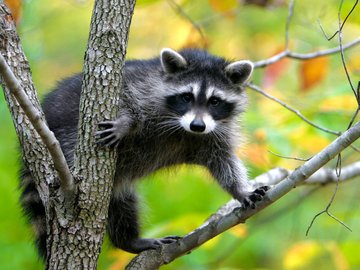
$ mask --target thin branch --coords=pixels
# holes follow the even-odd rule
[[[285,28],[285,51],[288,51],[289,49],[289,31],[291,20],[293,16],[294,7],[295,3],[295,0],[291,0],[289,4],[288,13],[288,15]]]
[[[343,32],[342,34],[342,29],[347,19],[350,15],[356,6],[358,2],[357,0],[351,10],[348,14],[343,23],[341,23],[341,12],[343,1],[341,1],[340,8],[339,7],[338,17],[339,29],[337,32],[339,35],[339,41],[340,53],[343,66],[347,79],[352,90],[355,96],[357,101],[359,100],[359,97],[358,97],[352,82],[346,65],[344,52],[342,38]],[[335,36],[336,32],[334,35]]]
[[[20,84],[8,65],[2,54],[0,54],[0,72],[5,82],[7,87],[16,99],[23,110],[42,139],[44,143],[47,147],[52,157],[54,162],[54,166],[58,173],[60,180],[60,184],[65,193],[71,193],[74,189],[74,183],[73,178],[64,156],[60,147],[59,143],[52,132],[50,130],[47,125],[42,119],[39,113],[30,101],[27,96],[25,92],[22,88]]]
[[[332,36],[328,37],[323,28],[319,20],[319,25],[321,30],[328,41],[329,41],[334,38],[337,34],[341,32],[347,20],[350,16],[356,7],[358,3],[358,0],[355,0],[355,2],[351,9],[347,15],[342,23],[341,22],[340,12],[342,8],[343,2],[343,0],[342,0],[340,4],[339,11],[339,19],[340,25],[339,23],[339,28]]]
[[[295,114],[304,121],[310,125],[318,129],[328,133],[333,134],[337,136],[341,135],[341,132],[325,128],[318,125],[308,119],[304,116],[303,116],[299,110],[293,108],[277,98],[267,93],[255,84],[250,83],[246,85],[251,89],[257,92],[271,100],[279,104]]]
[[[200,227],[176,242],[168,245],[164,245],[156,250],[149,250],[141,253],[130,262],[126,269],[140,269],[139,264],[144,269],[155,269],[164,264],[168,263],[185,254],[228,229],[238,224],[243,222],[263,209],[279,199],[294,188],[302,183],[342,151],[349,146],[360,137],[360,121],[341,135],[328,146],[308,161],[287,176],[284,180],[277,184],[270,190],[267,193],[263,201],[259,202],[256,209],[247,209],[236,207],[229,213],[223,211],[219,211],[213,215]]]
[[[352,126],[355,120],[358,115],[360,110],[360,106],[359,105],[355,112],[347,128],[348,129]]]
[[[335,199],[336,195],[338,191],[341,173],[342,168],[341,163],[341,154],[339,153],[335,170],[336,176],[337,181],[336,182],[335,189],[327,206],[326,209],[315,215],[312,220],[306,232],[306,236],[308,236],[309,232],[313,225],[316,219],[320,216],[325,213],[333,219],[342,225],[350,231],[352,231],[350,227],[348,226],[343,222],[332,214],[331,214],[329,210]]]
[[[332,183],[346,181],[354,178],[355,177],[360,176],[360,160],[359,162],[355,162],[351,164],[341,168],[341,176],[337,177],[336,169],[322,168],[315,173],[307,179],[305,180],[304,185],[324,185]],[[290,170],[287,170],[283,168],[275,168],[271,170],[261,175],[260,175],[250,182],[256,187],[267,185],[271,186],[278,183],[284,179],[294,171]]]
[[[298,60],[306,60],[320,57],[334,54],[339,53],[341,49],[340,46],[334,48],[322,50],[316,52],[310,53],[298,53],[290,51],[283,51],[267,59],[254,62],[254,67],[257,68],[261,68],[275,63],[279,61],[284,58],[290,58]],[[360,44],[360,38],[358,38],[342,46],[342,49],[345,50],[349,49],[359,44]]]
[[[185,12],[184,11],[176,2],[172,0],[168,0],[169,5],[182,17],[190,23],[195,30],[199,33],[204,44],[206,44],[206,39],[204,34],[199,24],[197,23]]]
[[[305,159],[305,158],[292,157],[286,156],[281,155],[273,152],[274,151],[268,150],[267,151],[273,155],[274,155],[281,158],[286,159],[294,160],[299,161],[308,161],[310,158]]]

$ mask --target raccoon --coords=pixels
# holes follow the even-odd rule
[[[235,153],[240,132],[238,128],[238,115],[244,111],[247,100],[243,85],[250,77],[253,69],[253,64],[247,60],[231,62],[202,50],[186,49],[178,52],[171,49],[163,49],[158,57],[147,60],[136,60],[126,61],[123,72],[123,90],[119,103],[119,114],[116,120],[107,120],[99,123],[99,129],[95,133],[97,143],[103,147],[117,147],[119,155],[116,167],[113,191],[109,205],[107,231],[114,246],[132,253],[138,253],[144,250],[156,248],[163,244],[174,242],[179,238],[175,236],[160,238],[140,238],[138,216],[137,195],[133,186],[137,180],[161,168],[179,164],[198,164],[206,167],[224,190],[229,193],[246,207],[255,207],[255,202],[261,200],[269,187],[263,187],[253,190],[247,179],[246,169]],[[59,83],[56,89],[47,95],[43,103],[43,109],[49,126],[59,141],[69,166],[73,165],[79,114],[79,103],[81,92],[82,74],[78,74]],[[36,230],[37,243],[40,254],[45,258],[46,249],[45,211],[40,199],[29,171],[24,167],[22,175],[22,204]]]

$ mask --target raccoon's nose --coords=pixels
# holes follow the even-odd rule
[[[206,128],[206,126],[203,120],[199,119],[197,119],[193,120],[190,124],[190,130],[196,132],[203,132]]]

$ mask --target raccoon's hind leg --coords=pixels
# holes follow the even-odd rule
[[[174,242],[181,237],[172,236],[161,238],[139,238],[139,229],[137,207],[137,200],[136,195],[132,192],[128,192],[117,197],[113,196],[110,202],[109,209],[108,231],[111,241],[114,245],[116,247],[132,253],[139,253],[148,249],[155,249],[164,244],[168,244]]]
[[[36,237],[36,245],[40,256],[44,259],[46,258],[46,222],[45,209],[42,203],[34,182],[32,177],[30,173],[27,169],[23,169],[20,176],[21,180],[20,185],[22,192],[20,200],[22,206],[25,214],[28,218],[34,229]]]

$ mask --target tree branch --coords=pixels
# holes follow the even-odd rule
[[[11,115],[16,132],[20,142],[23,155],[23,159],[26,166],[30,171],[36,184],[42,202],[47,206],[50,196],[49,184],[55,183],[55,173],[53,165],[51,162],[51,157],[48,150],[19,104],[8,88],[4,77],[0,75],[0,80],[4,91],[4,95]],[[5,4],[0,3],[0,53],[4,58],[14,75],[25,92],[28,99],[39,113],[37,117],[41,117],[44,122],[45,120],[36,93],[36,91],[31,76],[29,64],[24,54],[23,49],[19,41],[19,37],[17,33],[14,19]]]
[[[305,60],[312,59],[324,56],[335,54],[340,52],[341,51],[341,47],[339,46],[331,49],[320,50],[312,53],[298,53],[287,50],[281,52],[267,59],[254,62],[254,67],[257,68],[261,68],[275,63],[279,61],[284,58],[290,58],[298,60]],[[345,50],[349,49],[359,44],[360,44],[360,38],[358,38],[342,46],[342,49]]]
[[[24,112],[48,149],[54,163],[54,166],[59,175],[60,183],[61,188],[67,193],[74,193],[74,183],[73,178],[62,151],[59,143],[52,132],[51,132],[38,109],[33,106],[21,85],[10,68],[7,64],[1,53],[0,56],[0,73],[7,87],[13,96],[14,96]]]
[[[215,236],[236,225],[244,222],[249,218],[279,199],[295,187],[301,184],[312,175],[342,151],[349,146],[360,137],[360,121],[351,128],[345,132],[324,149],[290,174],[284,170],[278,170],[273,173],[285,179],[278,183],[268,192],[263,201],[260,202],[255,209],[245,209],[235,206],[229,214],[228,207],[223,207],[215,214],[210,217],[204,224],[175,243],[167,245],[163,245],[159,250],[150,250],[141,253],[130,262],[126,269],[155,269],[164,264],[166,264],[198,247]],[[359,165],[356,163],[356,169]]]
[[[302,114],[299,110],[295,109],[283,102],[277,98],[267,93],[258,86],[254,84],[250,83],[248,83],[247,86],[248,87],[253,90],[271,100],[274,101],[284,107],[290,111],[294,113],[300,118],[307,123],[316,128],[325,132],[339,136],[340,134],[341,136],[341,132],[332,130],[318,125],[314,123],[308,119],[304,116]]]
[[[116,150],[100,147],[96,144],[94,135],[98,127],[98,123],[105,120],[114,120],[118,116],[119,102],[122,91],[122,70],[125,59],[129,29],[136,0],[96,0],[92,15],[89,39],[85,57],[82,87],[79,110],[78,136],[74,156],[74,176],[79,179],[77,203],[77,217],[68,224],[53,224],[49,237],[51,237],[49,249],[51,253],[48,259],[48,265],[53,268],[70,269],[78,268],[85,269],[96,269],[97,260],[100,252],[107,223],[108,211],[116,165],[116,161],[118,154]],[[74,232],[76,232],[76,245],[74,241]],[[58,246],[62,246],[62,252],[59,252]],[[65,245],[69,242],[73,245]]]

